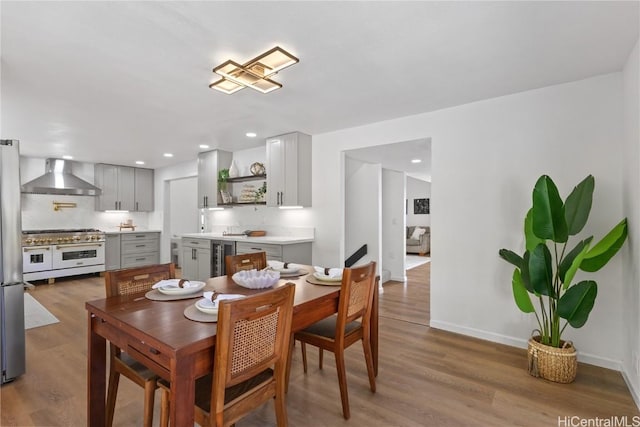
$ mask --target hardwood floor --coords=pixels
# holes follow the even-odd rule
[[[429,263],[408,271],[409,283],[387,282],[380,300],[380,363],[376,394],[369,391],[362,347],[355,345],[346,350],[351,419],[347,421],[342,418],[337,376],[331,355],[326,355],[324,370],[317,368],[317,351],[308,347],[310,362],[308,375],[303,374],[299,346],[294,354],[288,400],[288,417],[290,426],[318,427],[349,426],[559,426],[558,417],[607,418],[614,416],[640,416],[620,373],[584,364],[580,364],[576,381],[567,385],[554,384],[529,376],[526,370],[526,354],[524,350],[479,340],[429,328]],[[83,302],[104,296],[103,279],[98,276],[72,280],[59,280],[55,285],[40,285],[30,294],[60,319],[60,323],[27,331],[27,374],[0,389],[0,426],[81,426],[86,424],[86,314]],[[142,389],[123,378],[120,382],[114,426],[142,425]],[[253,414],[237,423],[238,427],[275,426],[274,408],[268,403]],[[158,422],[159,393],[156,399],[156,426]]]

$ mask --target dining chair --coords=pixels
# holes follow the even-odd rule
[[[283,427],[288,425],[286,410],[285,393],[286,371],[287,371],[295,286],[292,282],[275,289],[259,293],[245,298],[221,301],[219,305],[213,368],[212,373],[196,380],[195,401],[195,422],[204,427],[219,427],[232,425],[247,414],[270,400],[274,399],[277,427]],[[170,384],[160,379],[162,415],[163,427],[168,425],[168,409],[170,393]]]
[[[348,347],[358,341],[362,341],[370,388],[372,392],[376,392],[375,376],[372,353],[370,320],[375,287],[380,279],[375,275],[376,263],[372,262],[364,266],[344,269],[343,273],[337,314],[328,317],[294,334],[294,340],[300,340],[304,372],[307,373],[306,344],[310,344],[319,348],[319,366],[322,370],[323,350],[327,350],[333,352],[335,356],[344,419],[350,418],[344,351]]]
[[[144,405],[143,426],[152,427],[154,404],[154,400],[158,377],[150,370],[132,358],[115,345],[110,342],[110,364],[106,408],[106,427],[112,426],[120,375],[123,375],[144,389]],[[105,272],[105,288],[107,297],[140,293],[150,290],[155,283],[161,280],[175,278],[175,267],[173,263],[155,265],[110,271]]]
[[[252,269],[261,270],[267,267],[266,252],[256,252],[254,253],[249,253],[237,255],[227,255],[225,258],[225,274],[229,276],[241,270],[250,270]]]

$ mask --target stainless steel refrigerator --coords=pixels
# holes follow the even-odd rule
[[[26,368],[25,347],[24,292],[22,269],[21,238],[21,193],[19,166],[19,142],[15,140],[0,140],[0,318],[0,354],[1,384],[11,381],[25,372]]]

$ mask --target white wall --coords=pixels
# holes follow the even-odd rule
[[[361,265],[374,260],[380,268],[380,260],[381,220],[380,216],[381,200],[381,178],[382,172],[381,165],[366,163],[359,160],[346,157],[345,162],[345,252],[345,257],[336,266],[343,266],[346,258],[350,256],[363,245],[367,244],[367,254],[358,261],[356,265]]]
[[[35,194],[22,194],[21,198],[22,218],[22,226],[24,230],[78,228],[95,228],[105,231],[114,231],[119,230],[119,224],[128,219],[132,219],[134,224],[141,229],[148,229],[148,212],[105,212],[95,211],[95,197],[89,196],[47,195]],[[20,156],[21,185],[46,173],[45,172],[45,159]],[[94,183],[94,163],[72,162],[72,170],[75,175],[90,183]],[[76,208],[65,208],[58,211],[53,210],[53,201],[71,203],[76,203]]]
[[[431,214],[414,214],[414,199],[423,198],[431,198],[431,184],[432,183],[408,176],[406,178],[406,195],[408,206],[406,222],[407,226],[415,226],[419,225],[430,226],[431,220]]]
[[[631,389],[637,405],[640,406],[640,262],[640,200],[640,103],[639,96],[640,88],[639,45],[637,42],[624,68],[623,77],[624,133],[624,145],[622,155],[624,162],[623,193],[624,200],[623,209],[629,223],[629,236],[626,244],[621,251],[623,262],[623,289],[622,293],[624,334],[622,342],[623,354],[622,360],[624,376]]]
[[[505,247],[520,250],[523,244],[522,221],[529,206],[531,189],[539,175],[546,173],[552,176],[565,196],[578,181],[591,172],[596,178],[594,205],[588,229],[599,238],[622,217],[621,163],[622,135],[621,73],[614,73],[584,80],[535,90],[447,109],[314,136],[313,151],[313,210],[317,229],[313,255],[315,263],[330,264],[344,258],[344,241],[341,229],[334,225],[340,222],[344,207],[338,194],[342,192],[341,173],[325,173],[341,170],[341,151],[423,138],[432,138],[433,201],[437,208],[432,213],[432,245],[439,250],[432,254],[431,287],[431,312],[432,326],[495,341],[524,347],[535,320],[521,315],[513,302],[511,292],[511,268],[498,257],[498,249]],[[586,326],[578,330],[566,329],[565,336],[577,345],[580,360],[618,369],[622,354],[622,331],[626,331],[622,322],[621,257],[616,257],[599,273],[590,276],[602,286],[595,307]]]
[[[406,247],[405,218],[405,173],[382,168],[382,214],[381,218],[382,228],[381,263],[381,270],[385,270],[389,271],[391,280],[402,281],[406,281],[405,268],[405,251]]]

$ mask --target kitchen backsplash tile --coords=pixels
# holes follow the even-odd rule
[[[69,228],[95,228],[105,231],[119,230],[118,225],[128,219],[133,219],[133,224],[142,230],[148,228],[148,214],[144,212],[118,212],[111,213],[95,211],[95,198],[86,196],[62,196],[56,195],[22,194],[22,230]],[[54,212],[54,202],[75,203],[76,208],[63,208]]]

